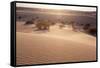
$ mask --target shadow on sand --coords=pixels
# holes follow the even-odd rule
[[[41,34],[42,33],[46,33],[50,31],[45,29],[44,30],[42,29],[43,30],[37,29],[36,30],[34,26],[33,28],[34,28],[33,32],[34,31],[37,33]]]

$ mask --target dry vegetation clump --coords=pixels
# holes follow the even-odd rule
[[[59,27],[61,29],[65,27],[65,25],[68,25],[66,21],[61,21]]]
[[[50,25],[55,25],[57,23],[53,22],[50,22]]]
[[[18,17],[19,21],[22,17],[20,16]]]
[[[71,21],[69,25],[73,26],[72,27],[73,32],[74,31],[77,31],[77,27],[75,25],[75,21]]]
[[[83,28],[85,31],[89,29],[90,28],[90,24],[85,24]]]
[[[36,23],[36,28],[37,26],[38,30],[49,30],[50,28],[50,23],[46,20],[41,20]]]
[[[87,31],[87,33],[92,34],[90,35],[96,36],[97,34],[97,29],[95,28],[89,28]]]
[[[30,21],[26,21],[25,24],[26,25],[34,24],[34,23],[31,19]]]
[[[65,25],[61,23],[59,26],[60,30],[61,29],[65,27]]]
[[[97,32],[97,31],[96,27],[91,27],[91,25],[90,24],[86,24],[83,29],[84,29],[85,32],[91,35],[96,36]]]

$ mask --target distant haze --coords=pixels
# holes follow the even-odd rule
[[[73,6],[68,6],[58,5],[54,5],[40,4],[33,4],[29,3],[31,4],[25,3],[17,3],[16,6],[18,7],[22,7],[35,8],[39,8],[48,9],[52,9],[63,10],[67,9],[65,10],[70,10],[83,11],[96,11],[96,7],[87,7]]]

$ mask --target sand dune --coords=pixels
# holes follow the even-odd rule
[[[29,28],[24,26],[19,27],[16,28],[19,28],[16,33],[17,35],[16,40],[17,38],[17,65],[28,64],[37,64],[50,63],[67,62],[85,61],[91,61],[96,60],[96,38],[94,37],[81,32],[75,32],[70,29],[70,28],[68,29],[66,28],[62,30],[58,30],[58,27],[56,26],[51,27],[50,31],[48,32],[44,32],[46,33],[37,31],[35,33],[31,27],[30,25]],[[28,30],[26,29],[24,28],[28,28]],[[23,30],[24,29],[26,30]]]

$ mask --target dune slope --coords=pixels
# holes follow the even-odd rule
[[[16,41],[17,47],[16,45],[17,51],[17,65],[28,64],[37,64],[50,63],[67,62],[85,61],[91,61],[96,60],[96,38],[92,36],[79,32],[79,34],[77,31],[77,33],[70,30],[68,31],[71,31],[66,34],[68,35],[63,35],[67,33],[64,33],[64,34],[59,31],[55,30],[55,32],[51,32],[53,31],[46,33],[42,33],[38,34],[33,32],[29,33],[21,32],[16,32],[17,37],[16,38],[17,43]]]

